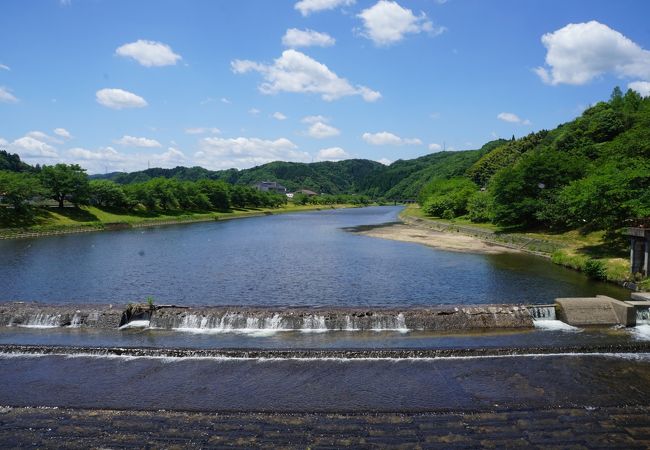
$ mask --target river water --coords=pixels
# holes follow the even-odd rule
[[[540,258],[522,254],[480,255],[442,251],[415,244],[383,240],[347,232],[344,228],[396,221],[401,207],[371,207],[261,217],[240,220],[28,239],[0,241],[1,301],[24,300],[54,303],[125,303],[153,296],[157,302],[185,305],[294,306],[421,306],[447,304],[550,303],[557,297],[603,294],[624,299],[630,294],[618,287],[590,281],[580,274],[554,265]]]

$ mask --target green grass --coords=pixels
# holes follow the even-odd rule
[[[220,220],[232,219],[263,214],[276,214],[337,208],[352,207],[357,205],[299,205],[289,204],[278,208],[263,208],[237,209],[225,212],[187,211],[140,212],[107,210],[91,206],[85,206],[78,208],[40,208],[33,210],[31,214],[18,216],[4,212],[0,217],[0,231],[26,231],[35,232],[61,230],[73,227],[93,227],[102,228],[105,224],[116,223],[136,224],[140,223],[163,222],[174,220],[187,221],[211,219]]]

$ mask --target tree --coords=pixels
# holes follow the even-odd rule
[[[29,174],[6,171],[0,171],[0,195],[9,203],[13,206],[16,211],[21,211],[25,209],[28,201],[37,196],[42,194],[44,190],[38,178]]]
[[[121,186],[109,180],[93,180],[89,182],[89,191],[90,203],[99,206],[114,208],[123,208],[128,206],[128,199]]]
[[[63,208],[66,198],[75,205],[86,204],[89,190],[89,185],[88,178],[83,168],[76,164],[57,164],[54,166],[43,166],[40,176],[44,187],[48,190],[51,197],[58,202],[59,208]]]

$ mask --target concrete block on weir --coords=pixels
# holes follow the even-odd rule
[[[610,302],[618,318],[619,324],[626,326],[636,326],[636,311],[634,306],[630,304],[607,296],[601,295],[597,295],[596,298],[602,299],[606,300]]]
[[[639,301],[650,301],[650,292],[633,292],[631,295],[632,300]]]
[[[607,326],[616,325],[621,323],[612,303],[609,298],[589,297],[583,298],[557,298],[555,302],[557,306],[558,319],[573,326]]]

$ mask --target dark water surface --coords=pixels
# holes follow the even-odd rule
[[[625,299],[629,293],[616,287],[589,281],[583,276],[538,258],[525,255],[476,255],[441,251],[414,244],[382,240],[345,232],[342,228],[391,222],[397,219],[400,207],[373,207],[358,209],[335,210],[156,228],[0,241],[1,300],[33,300],[45,302],[127,302],[153,295],[158,302],[194,305],[319,306],[390,306],[503,303],[550,303],[557,297],[605,294]]]
[[[55,356],[21,356],[0,354],[0,405],[157,410],[161,409],[207,411],[374,411],[489,410],[510,408],[645,405],[650,394],[650,363],[648,354],[628,355],[566,355],[396,360],[327,360],[248,359]]]

